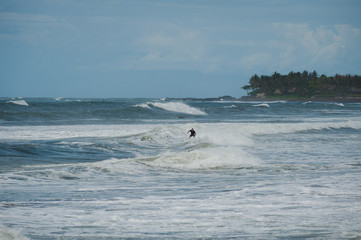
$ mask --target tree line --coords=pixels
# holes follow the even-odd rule
[[[257,74],[253,75],[249,80],[249,84],[242,87],[250,96],[257,96],[257,94],[262,94],[268,96],[291,95],[300,97],[325,96],[329,97],[332,96],[361,96],[361,76],[348,74],[344,75],[327,76],[323,74],[319,77],[316,71],[310,72],[306,71],[300,72],[295,72],[291,71],[288,75],[282,75],[275,71],[271,76],[265,75],[258,76]]]

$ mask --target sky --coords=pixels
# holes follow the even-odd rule
[[[355,0],[156,0],[0,0],[0,97],[91,97],[108,98],[112,97],[127,98],[149,97],[153,98],[174,97],[215,97],[227,95],[239,97],[247,94],[240,88],[248,83],[251,75],[270,75],[276,71],[282,74],[307,70],[331,76],[335,74],[361,74],[361,1]]]

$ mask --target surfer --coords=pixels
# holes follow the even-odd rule
[[[190,133],[189,132],[191,133],[189,137],[189,138],[197,136],[196,135],[196,133],[194,129],[193,128],[186,133]]]

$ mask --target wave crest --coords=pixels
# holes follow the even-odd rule
[[[269,109],[270,105],[266,103],[262,103],[260,104],[252,105],[255,107],[268,107]]]
[[[140,104],[133,106],[136,107],[141,107],[143,108],[150,109],[153,107],[159,108],[164,110],[174,112],[192,115],[207,115],[207,113],[201,110],[194,107],[192,107],[184,103],[180,102],[164,102],[166,103],[160,102],[149,102],[141,104]]]
[[[6,103],[10,103],[23,106],[29,106],[29,104],[24,100],[18,100],[14,101],[9,101]]]

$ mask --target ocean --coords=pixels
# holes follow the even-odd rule
[[[361,103],[264,101],[255,102],[196,99],[87,99],[65,98],[0,98],[0,239],[51,239],[74,240],[97,239],[361,239]],[[197,133],[195,138],[189,138],[188,132],[193,127]]]

